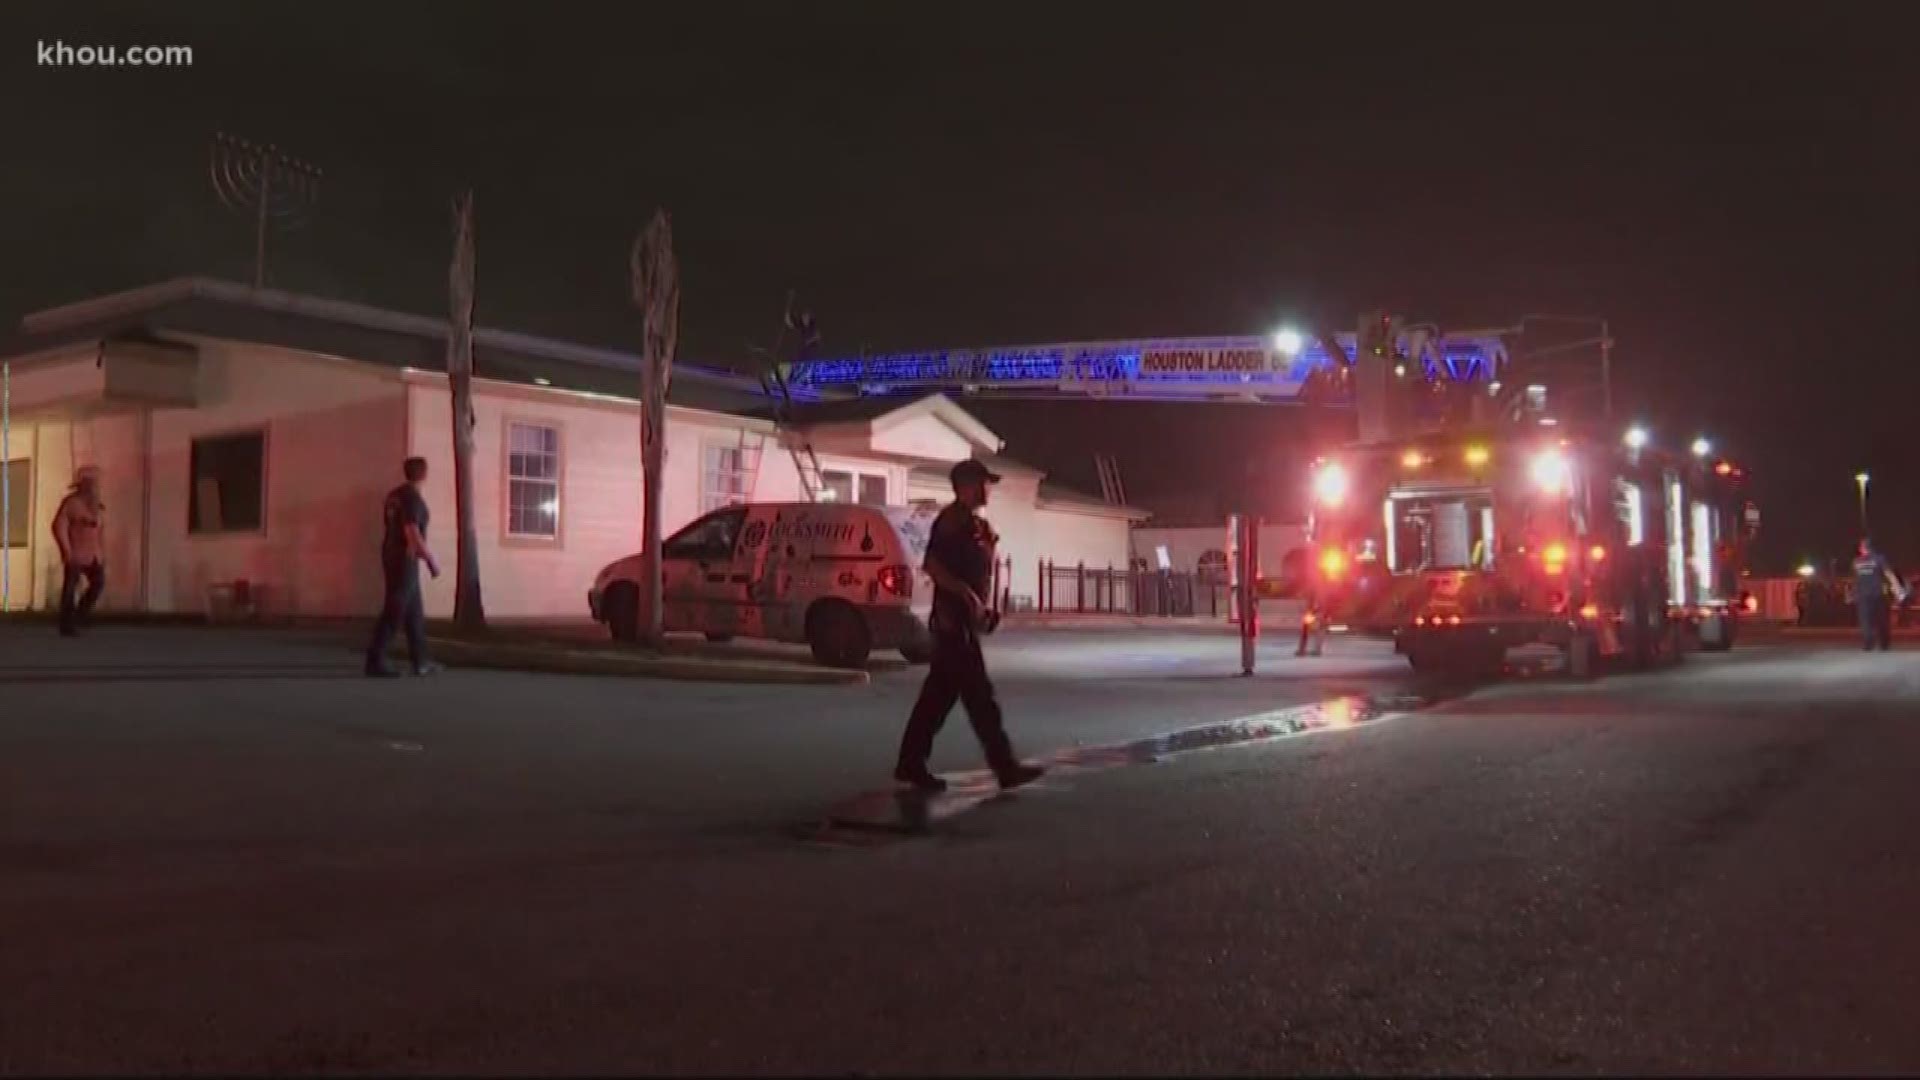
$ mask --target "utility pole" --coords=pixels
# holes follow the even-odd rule
[[[256,233],[253,285],[255,289],[265,288],[267,239],[270,228],[293,229],[304,223],[306,215],[317,199],[322,172],[318,167],[285,154],[275,146],[259,144],[218,132],[211,147],[210,176],[216,195],[230,210],[252,216]]]
[[[1602,319],[1600,323],[1601,340],[1600,344],[1601,354],[1603,400],[1603,421],[1611,422],[1613,415],[1613,398],[1611,386],[1611,356],[1612,342],[1608,320]]]

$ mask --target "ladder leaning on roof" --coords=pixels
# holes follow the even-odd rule
[[[733,448],[735,455],[733,476],[740,478],[729,493],[736,503],[751,503],[757,490],[760,469],[768,433],[764,431],[741,427],[737,445]]]
[[[781,440],[788,450],[795,466],[804,500],[810,502],[819,502],[823,486],[820,463],[804,429],[793,424],[793,402],[789,384],[781,365],[773,364],[762,378],[762,384],[775,400],[774,415],[781,434]]]

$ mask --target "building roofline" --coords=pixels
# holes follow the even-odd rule
[[[272,289],[259,289],[226,280],[195,276],[184,277],[45,309],[22,318],[19,329],[28,336],[53,333],[199,299],[280,314],[296,315],[378,331],[445,340],[449,331],[449,321],[361,304]],[[504,330],[475,327],[474,344],[551,359],[626,371],[641,371],[642,361],[639,355]],[[731,372],[676,361],[674,375],[744,389],[759,388],[757,379]]]

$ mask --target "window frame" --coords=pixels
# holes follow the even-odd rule
[[[0,469],[12,471],[17,464],[25,474],[25,483],[11,486],[24,488],[25,494],[14,498],[24,502],[23,513],[9,516],[9,526],[21,530],[21,540],[17,543],[12,543],[7,536],[0,534],[0,552],[32,549],[34,540],[33,513],[35,502],[37,476],[34,456],[25,456],[0,461]]]
[[[187,438],[186,485],[186,534],[189,540],[218,540],[245,537],[263,538],[269,534],[271,516],[272,424],[254,424],[226,429],[217,429],[190,434]],[[257,436],[260,441],[259,493],[260,520],[257,526],[245,528],[202,529],[197,527],[196,503],[198,480],[194,467],[196,444],[237,438],[242,436]]]
[[[848,476],[851,481],[851,500],[844,503],[837,499],[822,499],[818,501],[839,505],[872,506],[881,507],[895,505],[890,501],[894,490],[892,471],[884,466],[872,467],[863,465],[823,464],[820,468],[821,492],[827,491],[826,479],[829,474],[840,474]],[[879,479],[883,486],[883,502],[876,504],[868,504],[860,501],[861,482],[863,478]]]
[[[748,503],[752,500],[753,470],[742,466],[729,472],[735,478],[745,478],[745,492],[722,492],[711,483],[720,470],[709,470],[709,462],[713,455],[730,453],[745,455],[749,449],[742,444],[713,440],[707,440],[702,442],[700,468],[700,516],[731,507]],[[711,501],[716,494],[723,494],[735,501],[716,503]]]
[[[567,434],[564,422],[550,417],[511,414],[501,417],[501,469],[499,534],[503,547],[564,548],[567,501],[566,486],[567,464]],[[518,478],[521,483],[547,483],[547,478],[526,477],[516,478],[512,470],[514,427],[550,430],[555,434],[553,497],[557,505],[554,515],[554,530],[551,535],[515,532],[513,526],[513,485]]]

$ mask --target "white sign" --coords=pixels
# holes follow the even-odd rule
[[[1222,374],[1263,374],[1275,369],[1274,358],[1278,355],[1264,348],[1228,347],[1202,348],[1169,347],[1148,349],[1142,352],[1139,370],[1143,379],[1161,375]]]

